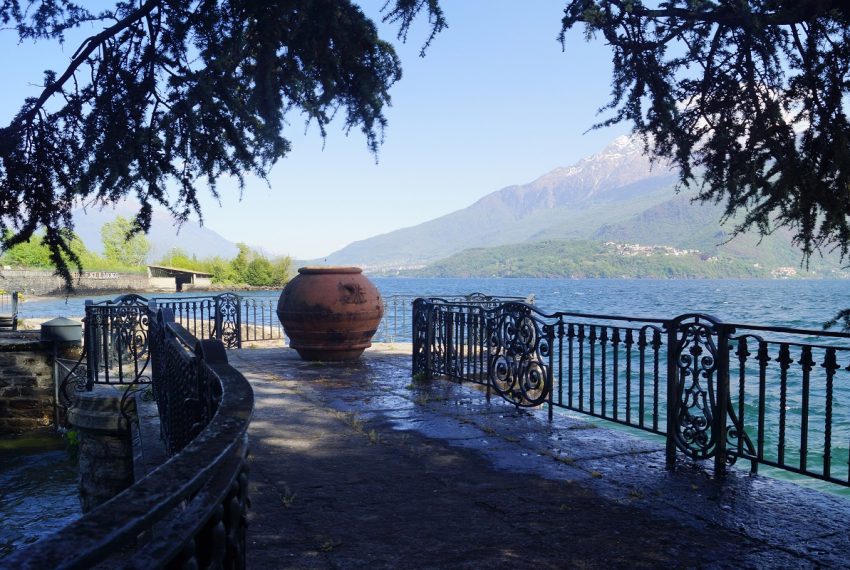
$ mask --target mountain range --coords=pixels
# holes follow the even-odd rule
[[[653,163],[643,154],[643,145],[632,137],[619,137],[601,152],[582,159],[571,166],[555,169],[526,184],[508,186],[487,195],[467,207],[420,224],[352,243],[320,260],[322,264],[363,266],[370,274],[441,276],[624,276],[733,277],[801,274],[801,253],[792,243],[790,232],[780,229],[765,238],[752,233],[733,237],[734,220],[722,226],[723,208],[719,205],[693,202],[693,193],[676,191],[677,174],[665,164]],[[209,228],[190,221],[178,229],[168,211],[155,210],[149,239],[153,247],[149,260],[159,259],[175,247],[201,258],[219,256],[230,259],[238,253],[237,246]],[[77,210],[74,215],[76,231],[90,249],[101,252],[100,228],[118,215],[131,219],[137,210],[127,201],[113,208]],[[846,276],[836,254],[812,258],[809,276]]]
[[[355,242],[327,256],[327,263],[338,265],[361,265],[370,269],[387,269],[425,265],[468,248],[500,245],[556,237],[585,238],[598,228],[595,222],[601,215],[610,223],[622,221],[669,197],[676,177],[666,168],[653,169],[630,138],[620,137],[601,153],[582,160],[571,167],[556,169],[525,185],[513,185],[487,195],[468,207],[424,223]]]
[[[616,139],[605,149],[570,166],[555,169],[526,184],[509,186],[485,196],[468,207],[420,224],[355,242],[327,256],[325,263],[337,265],[360,265],[374,274],[394,274],[415,270],[418,275],[529,275],[528,271],[516,273],[493,272],[492,264],[484,263],[476,274],[464,266],[464,259],[473,265],[502,256],[528,256],[534,251],[569,255],[568,251],[588,251],[585,245],[577,248],[558,243],[573,241],[641,245],[644,257],[653,254],[646,246],[658,246],[657,254],[662,256],[663,247],[688,251],[695,261],[720,260],[728,268],[717,276],[753,276],[746,266],[758,269],[756,275],[767,274],[780,268],[799,268],[802,258],[799,250],[792,246],[790,232],[779,230],[764,238],[753,233],[733,237],[734,220],[722,226],[723,206],[693,202],[693,193],[676,191],[677,175],[668,165],[651,162],[643,153],[643,144],[634,138],[624,136]],[[811,268],[819,272],[835,274],[841,267],[836,255],[813,259]],[[597,253],[612,256],[628,256],[624,249],[611,245]],[[681,276],[710,276],[718,273],[713,270],[686,272]],[[550,244],[536,250],[530,244]],[[486,249],[500,248],[497,254]],[[584,274],[580,271],[565,276]]]

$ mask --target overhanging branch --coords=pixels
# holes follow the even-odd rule
[[[61,90],[66,82],[74,76],[79,68],[95,50],[99,48],[103,43],[150,13],[161,4],[161,0],[149,0],[137,10],[96,35],[86,39],[72,56],[72,61],[61,76],[46,87],[29,110],[10,125],[10,130],[15,131],[22,125],[31,123],[47,101],[55,94]],[[16,128],[15,122],[19,123]]]

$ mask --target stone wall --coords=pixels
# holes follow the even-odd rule
[[[2,333],[9,336],[0,337],[0,435],[17,434],[53,424],[54,408],[54,387],[52,365],[52,346],[41,344],[37,330],[32,333]],[[79,348],[67,348],[60,351],[60,357],[69,359],[79,355]]]
[[[0,288],[9,291],[16,291],[32,295],[56,295],[65,293],[65,282],[50,270],[18,269],[0,269]],[[141,292],[151,289],[147,274],[129,274],[109,272],[86,272],[81,276],[74,273],[74,286],[78,293]]]

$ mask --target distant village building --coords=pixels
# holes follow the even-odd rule
[[[203,272],[165,266],[147,265],[148,278],[151,288],[157,291],[170,292],[178,292],[194,290],[208,290],[211,286],[211,282],[212,274]]]
[[[793,267],[785,266],[783,267],[779,267],[771,271],[771,276],[778,278],[797,277],[797,270]]]
[[[696,249],[681,249],[670,246],[662,245],[644,245],[637,243],[620,243],[612,241],[604,242],[604,245],[613,250],[616,255],[629,257],[640,256],[650,257],[654,255],[673,256],[679,257],[680,256],[700,254],[700,251]]]

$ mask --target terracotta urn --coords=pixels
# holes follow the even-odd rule
[[[298,270],[299,274],[285,286],[278,301],[277,314],[290,341],[290,345],[305,360],[339,361],[356,360],[369,345],[383,315],[383,302],[377,287],[362,274],[362,269],[355,267],[303,267]]]

